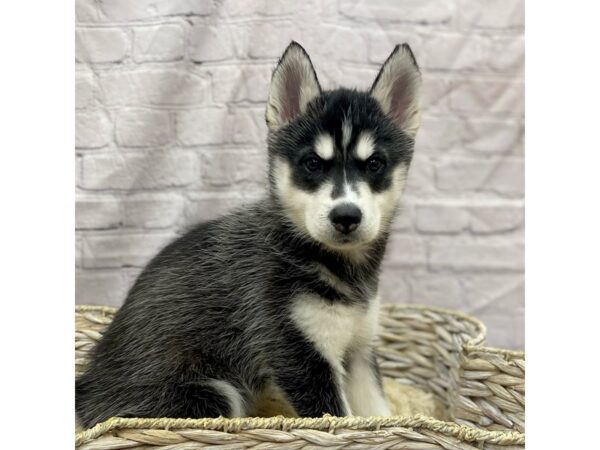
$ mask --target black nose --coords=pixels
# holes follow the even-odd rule
[[[335,229],[344,234],[348,234],[355,230],[361,222],[362,214],[359,208],[352,204],[342,204],[337,206],[330,212],[329,217],[334,226]]]

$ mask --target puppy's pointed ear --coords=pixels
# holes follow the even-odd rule
[[[421,79],[420,72],[413,54],[408,44],[397,45],[382,67],[371,88],[370,93],[378,102],[385,113],[406,133],[414,138],[420,125],[420,108],[419,104]]]
[[[321,89],[314,69],[310,59],[304,48],[297,43],[292,41],[285,51],[273,73],[269,94],[266,113],[267,125],[271,130],[275,130],[291,121],[304,112],[308,103],[313,99],[321,94]]]

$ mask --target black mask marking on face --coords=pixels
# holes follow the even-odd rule
[[[308,192],[314,192],[324,183],[328,181],[333,184],[332,197],[342,196],[346,183],[352,188],[360,181],[365,181],[373,192],[381,192],[390,187],[394,169],[400,164],[409,165],[412,157],[414,140],[400,129],[381,109],[379,105],[368,93],[345,89],[339,89],[332,91],[325,91],[308,105],[306,112],[284,126],[269,135],[269,150],[272,155],[285,159],[291,168],[293,182],[298,188]],[[331,135],[334,147],[332,159],[323,159],[316,153],[316,140],[323,134]],[[369,134],[375,151],[365,161],[356,156],[356,148],[361,138]],[[344,136],[344,132],[350,132],[350,136]]]

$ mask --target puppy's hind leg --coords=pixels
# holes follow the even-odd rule
[[[179,385],[173,390],[168,402],[169,406],[164,413],[167,417],[191,418],[214,417],[241,417],[245,415],[246,411],[246,400],[239,389],[229,382],[224,380],[209,379],[198,382],[191,382]]]
[[[209,384],[216,390],[222,394],[227,399],[229,406],[229,412],[226,417],[244,417],[246,410],[246,401],[238,389],[228,382],[223,380],[212,380]]]

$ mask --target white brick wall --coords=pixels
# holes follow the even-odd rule
[[[385,301],[429,304],[458,309],[478,316],[488,324],[491,345],[523,347],[523,163],[523,117],[524,13],[522,0],[371,0],[367,1],[177,0],[76,0],[76,57],[77,303],[121,304],[127,289],[149,258],[166,242],[196,222],[212,218],[233,207],[255,200],[264,191],[266,163],[264,109],[270,73],[276,60],[291,38],[300,41],[310,52],[324,87],[346,85],[367,88],[395,43],[409,41],[424,71],[423,123],[401,215],[396,222],[385,262],[381,290]]]

